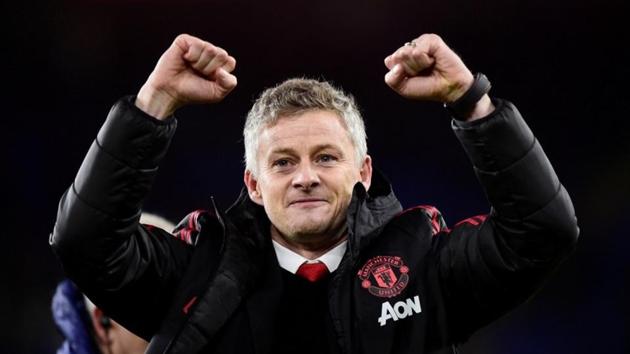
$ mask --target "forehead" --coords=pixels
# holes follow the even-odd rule
[[[352,143],[348,135],[348,131],[340,116],[334,112],[323,110],[314,110],[295,115],[283,117],[279,117],[274,125],[263,128],[260,135],[259,146],[260,152],[267,153],[276,148],[288,148],[297,149],[312,145],[332,145],[343,149],[348,148],[352,148]]]

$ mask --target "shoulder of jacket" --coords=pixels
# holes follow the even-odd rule
[[[188,214],[177,224],[172,232],[172,235],[188,244],[193,246],[197,244],[198,238],[201,233],[202,228],[210,223],[218,225],[218,220],[215,213],[210,210],[199,209]]]
[[[413,227],[413,225],[424,224],[429,224],[431,228],[431,234],[434,235],[442,231],[447,231],[448,228],[444,219],[440,211],[435,206],[427,205],[419,205],[404,210],[395,216],[394,220],[402,226]]]

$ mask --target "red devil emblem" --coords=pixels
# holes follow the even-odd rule
[[[405,289],[409,281],[409,268],[403,264],[402,257],[394,256],[379,256],[369,259],[364,266],[359,270],[358,275],[361,280],[362,287],[367,289],[372,294],[379,297],[386,297],[390,298],[399,294]]]

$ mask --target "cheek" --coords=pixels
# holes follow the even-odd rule
[[[352,197],[354,186],[358,181],[354,175],[347,174],[343,176],[338,177],[337,181],[344,181],[338,184],[336,193],[338,198],[337,203],[336,209],[340,209],[342,210],[347,208],[349,204]]]
[[[361,177],[359,172],[353,170],[353,171],[349,172],[344,175],[344,192],[351,195],[356,184],[357,183],[361,181]]]
[[[259,184],[259,191],[265,208],[269,208],[276,209],[281,208],[284,198],[285,190],[282,186],[282,182],[275,182],[265,181]]]

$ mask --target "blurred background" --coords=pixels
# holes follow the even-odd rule
[[[406,101],[385,86],[383,59],[399,46],[425,32],[437,33],[459,53],[471,70],[484,72],[493,83],[492,95],[514,101],[538,137],[574,202],[582,234],[576,252],[564,263],[535,298],[474,336],[461,353],[630,353],[629,327],[630,234],[626,225],[630,220],[630,139],[628,17],[622,1],[497,1],[454,2],[409,0],[231,1],[62,0],[4,4],[3,58],[3,104],[6,135],[2,140],[3,223],[0,304],[0,353],[53,353],[61,340],[51,320],[50,297],[64,273],[46,241],[54,225],[58,200],[71,181],[112,104],[120,97],[136,93],[162,53],[178,33],[194,34],[226,49],[237,59],[238,87],[222,104],[188,107],[178,112],[179,128],[145,209],[176,221],[193,209],[208,208],[212,195],[224,209],[230,205],[242,186],[242,124],[253,99],[262,89],[292,76],[306,76],[330,80],[355,95],[367,122],[369,150],[377,166],[389,176],[404,207],[430,203],[439,207],[449,224],[490,210],[464,153],[450,129],[448,116],[439,104]]]

